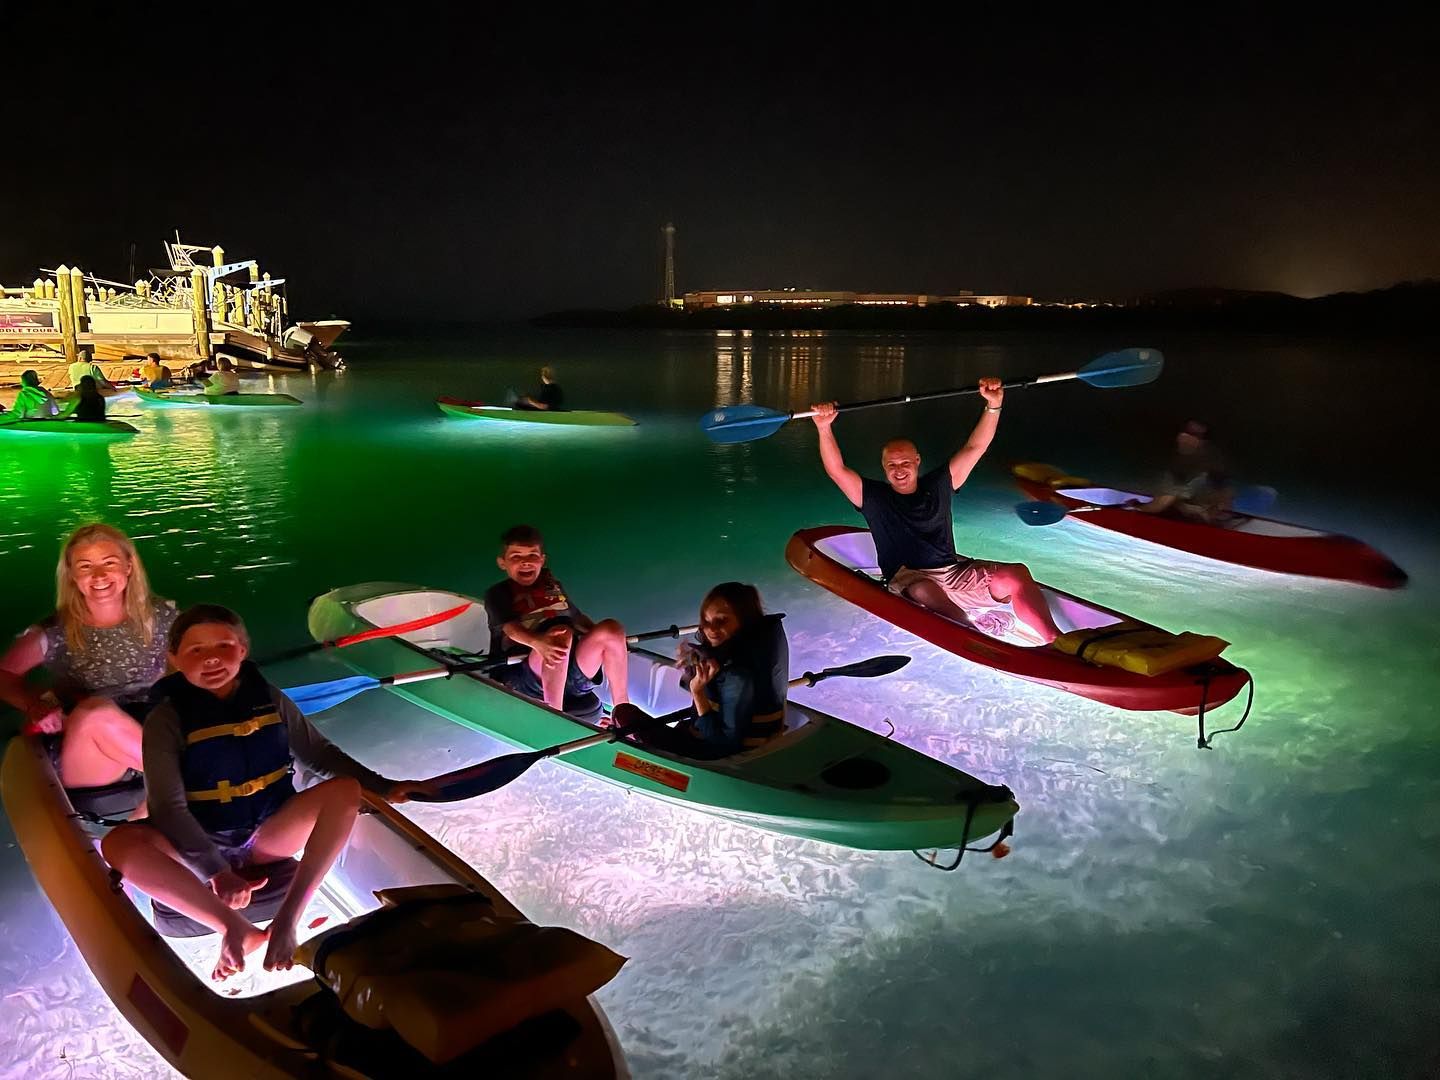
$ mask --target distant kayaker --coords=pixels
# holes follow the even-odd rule
[[[152,706],[151,688],[166,672],[165,636],[177,614],[173,603],[152,595],[144,567],[132,541],[120,530],[99,522],[76,529],[63,545],[56,574],[58,584],[55,614],[23,632],[0,658],[0,699],[25,713],[25,732],[43,736],[65,788],[99,787],[113,784],[141,769],[141,721]],[[29,672],[43,668],[53,676],[53,691],[46,692],[25,678]]]
[[[980,378],[978,390],[986,405],[966,443],[945,464],[921,475],[919,451],[909,439],[893,439],[882,448],[881,462],[886,482],[863,477],[846,466],[832,428],[838,410],[834,402],[812,405],[824,471],[867,521],[875,544],[881,573],[889,589],[942,614],[968,622],[989,633],[1000,635],[1009,629],[1007,616],[995,610],[1009,602],[1020,622],[1044,645],[1060,635],[1039,587],[1023,564],[995,562],[959,557],[954,542],[951,510],[953,492],[961,487],[994,438],[1005,392],[999,378]]]
[[[560,385],[556,382],[554,368],[546,364],[540,371],[541,385],[534,395],[518,397],[515,407],[521,409],[549,411],[564,411],[564,395]]]
[[[548,569],[543,539],[537,528],[519,524],[502,534],[497,562],[507,577],[486,591],[484,604],[489,623],[491,655],[530,654],[526,660],[503,668],[493,677],[520,693],[542,700],[552,708],[564,709],[566,698],[591,693],[602,673],[610,683],[612,699],[617,705],[628,701],[628,652],[624,627],[612,618],[596,623],[574,606],[563,586]]]
[[[58,416],[61,411],[59,404],[53,395],[41,385],[40,377],[34,369],[22,371],[21,380],[22,385],[13,405],[13,411],[19,418],[48,418]]]
[[[1214,524],[1222,523],[1229,515],[1230,502],[1233,495],[1224,458],[1212,443],[1208,424],[1190,419],[1177,434],[1175,452],[1164,473],[1158,493],[1147,501],[1131,500],[1123,505],[1143,513],[1156,514],[1172,513],[1178,516]]]
[[[216,370],[204,384],[204,394],[208,397],[234,395],[240,392],[239,378],[229,357],[221,356],[216,360]]]
[[[168,632],[169,659],[176,671],[155,685],[158,703],[144,723],[143,752],[151,823],[121,825],[106,835],[101,848],[106,861],[137,888],[222,935],[221,951],[211,977],[219,980],[244,969],[244,956],[268,941],[265,970],[291,969],[299,918],[347,840],[361,804],[361,786],[394,803],[426,787],[420,781],[392,781],[358,763],[320,734],[283,692],[268,682],[248,657],[250,638],[238,614],[217,605],[201,604],[180,613]],[[261,931],[240,913],[268,879],[242,876],[239,870],[291,858],[303,849],[303,856],[269,928]],[[297,793],[293,779],[296,759],[326,780]]]
[[[693,717],[671,728],[662,728],[641,736],[643,743],[688,757],[706,759],[725,757],[763,744],[783,730],[789,673],[788,642],[779,614],[766,614],[755,585],[727,581],[712,588],[701,603],[698,633],[680,645],[681,686],[692,696]],[[638,720],[621,712],[614,719],[622,727]]]
[[[76,403],[70,414],[71,418],[81,421],[104,421],[106,417],[106,404],[93,376],[86,375],[81,377],[77,385],[77,398]]]

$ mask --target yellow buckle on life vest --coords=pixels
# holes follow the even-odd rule
[[[742,739],[742,746],[752,748],[764,745],[781,734],[784,729],[784,709],[776,712],[753,717],[751,721],[750,734]]]
[[[223,779],[216,788],[202,791],[189,791],[185,793],[188,801],[216,801],[227,803],[235,799],[254,795],[289,775],[292,768],[288,765],[260,777],[235,784]]]
[[[191,732],[186,738],[187,745],[222,736],[247,737],[263,728],[283,722],[278,712],[273,712],[231,724],[216,725]]]

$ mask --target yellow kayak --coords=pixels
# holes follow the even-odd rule
[[[628,1077],[622,1052],[601,1008],[588,994],[617,971],[622,958],[570,931],[531,926],[493,885],[389,805],[369,795],[349,841],[299,925],[319,932],[297,955],[317,965],[315,978],[298,965],[293,973],[260,973],[261,979],[299,978],[287,985],[240,997],[231,982],[213,983],[207,976],[219,943],[213,937],[185,943],[198,927],[172,911],[157,918],[148,899],[121,883],[104,861],[38,739],[17,736],[9,743],[0,772],[4,807],[33,872],[103,990],[132,1025],[170,1064],[187,1076],[214,1078],[362,1078],[478,1075],[539,1078]],[[467,926],[487,924],[498,963],[456,963],[454,971],[417,973],[409,986],[386,933],[403,932],[406,945],[429,957],[455,950]],[[355,974],[372,942],[385,970]],[[456,936],[426,941],[432,925],[451,925]],[[447,910],[462,910],[464,923],[434,918]],[[557,954],[586,958],[562,971]],[[262,966],[258,953],[248,959],[246,977]],[[246,914],[259,924],[260,894]],[[517,959],[516,940],[530,951]],[[423,917],[404,922],[413,907]]]

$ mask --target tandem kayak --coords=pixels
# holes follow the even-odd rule
[[[139,434],[138,429],[120,420],[88,421],[60,418],[15,418],[0,415],[0,432],[20,433],[50,437],[96,439],[129,437]]]
[[[577,426],[636,426],[637,422],[628,416],[613,412],[581,410],[539,410],[519,409],[446,397],[436,399],[436,404],[443,413],[452,417],[503,422]]]
[[[801,530],[793,535],[786,547],[787,562],[802,575],[853,604],[958,656],[1003,672],[1124,709],[1147,711],[1159,710],[1199,716],[1203,743],[1205,712],[1234,698],[1251,679],[1247,671],[1218,658],[1156,675],[1144,675],[1118,667],[1097,665],[1052,646],[1032,646],[996,637],[889,591],[879,579],[874,542],[868,531],[854,527],[830,525]],[[1056,625],[1064,632],[1117,627],[1123,622],[1158,631],[1157,627],[1041,583]]]
[[[865,850],[965,849],[967,842],[1008,830],[1018,807],[1009,788],[988,784],[889,739],[792,701],[788,704],[785,730],[763,745],[720,760],[697,761],[628,740],[603,742],[557,759],[560,764],[659,799],[769,831]],[[542,749],[602,732],[596,725],[518,694],[472,670],[449,678],[386,686],[392,692],[436,714],[526,750]],[[366,583],[336,589],[315,599],[309,610],[309,630],[316,640],[327,641],[452,610],[471,599],[451,592],[393,583]],[[418,659],[463,662],[488,650],[488,626],[482,603],[470,601],[471,607],[431,628],[346,646],[338,656],[361,674],[378,677],[414,670]],[[672,661],[642,650],[631,650],[630,699],[643,711],[662,716],[688,703]]]
[[[8,744],[0,784],[5,810],[32,871],[99,984],[126,1020],[176,1069],[188,1076],[226,1078],[345,1078],[498,1075],[540,1078],[628,1077],[628,1069],[607,1019],[588,991],[570,988],[605,981],[624,960],[569,930],[532,927],[492,884],[385,802],[369,795],[348,841],[300,922],[302,935],[326,935],[303,945],[296,958],[316,966],[315,978],[298,965],[287,984],[258,993],[248,982],[276,983],[288,977],[261,971],[261,953],[249,957],[246,972],[218,984],[208,978],[219,944],[207,929],[141,895],[111,871],[37,738],[17,737]],[[466,971],[441,970],[396,980],[398,952],[385,951],[382,980],[371,976],[363,950],[400,925],[412,956],[456,950],[455,939],[424,924],[456,909],[534,946],[499,951],[482,971],[491,980],[486,1018],[466,1014],[481,999]],[[270,880],[244,912],[257,925],[272,917],[297,863],[292,859],[266,866]],[[529,957],[557,950],[589,965],[530,979],[522,986],[509,975]],[[434,978],[450,998],[438,1008],[426,1000],[425,981]],[[350,1017],[358,999],[372,1010],[368,1024]],[[355,983],[348,998],[331,989],[346,976]]]
[[[150,407],[203,407],[210,406],[233,407],[297,406],[302,404],[301,400],[287,394],[249,394],[243,393],[213,396],[207,396],[202,393],[170,393],[158,392],[147,389],[137,389],[135,392],[141,402]]]
[[[1127,500],[1148,498],[1142,493],[1094,485],[1046,464],[1028,463],[1013,467],[1012,473],[1020,489],[1035,500],[1051,501],[1070,511],[1092,507],[1074,516],[1078,521],[1164,546],[1221,561],[1268,571],[1353,582],[1381,588],[1401,588],[1409,579],[1405,571],[1380,552],[1356,538],[1233,511],[1226,525],[1190,521],[1168,515],[1139,513],[1118,507]]]

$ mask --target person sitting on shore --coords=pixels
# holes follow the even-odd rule
[[[541,368],[540,373],[541,385],[534,395],[518,397],[514,407],[523,410],[564,411],[564,394],[560,386],[555,380],[555,372],[553,367],[546,365]]]
[[[765,614],[758,590],[753,585],[734,581],[718,584],[705,595],[700,608],[699,631],[678,648],[682,687],[692,696],[692,716],[671,728],[661,728],[639,735],[641,743],[694,759],[714,760],[765,744],[783,729],[789,676],[788,641],[779,614]],[[611,718],[619,727],[629,726],[644,718],[618,706]]]
[[[230,359],[221,355],[216,362],[216,370],[204,384],[204,394],[208,397],[234,395],[240,392],[239,378]]]
[[[144,566],[132,541],[122,531],[98,522],[75,530],[62,547],[56,573],[57,593],[55,614],[22,632],[0,659],[0,699],[25,713],[25,733],[42,735],[65,788],[103,787],[135,776],[142,767],[140,722],[152,706],[152,687],[166,672],[166,635],[176,615],[174,603],[152,595]],[[53,692],[44,692],[25,677],[43,667],[53,678]]]
[[[70,418],[81,421],[104,421],[106,417],[106,402],[93,377],[89,375],[81,376],[77,388],[77,395],[74,405],[69,414]]]
[[[566,700],[592,693],[601,675],[609,681],[614,703],[628,702],[628,651],[624,627],[612,618],[596,623],[574,606],[563,586],[548,569],[543,539],[537,528],[518,524],[502,534],[497,564],[507,576],[487,591],[483,600],[489,624],[490,655],[529,656],[498,671],[493,677],[521,694],[543,700],[550,708],[564,709]]]
[[[21,372],[21,387],[13,405],[13,412],[20,418],[46,419],[58,416],[61,411],[58,401],[41,383],[38,373],[32,369]]]
[[[1158,493],[1147,501],[1131,500],[1124,506],[1146,514],[1172,514],[1181,518],[1213,524],[1222,524],[1228,517],[1233,495],[1224,458],[1210,440],[1209,426],[1199,421],[1189,420],[1177,434],[1175,452],[1164,473]]]
[[[362,787],[395,803],[427,788],[424,781],[391,781],[360,764],[321,735],[282,691],[267,681],[249,657],[249,638],[242,620],[232,610],[204,603],[188,609],[176,619],[168,634],[169,659],[177,671],[156,685],[160,701],[144,722],[143,752],[151,823],[122,824],[104,837],[101,851],[107,862],[135,887],[223,936],[212,978],[220,980],[244,969],[246,955],[268,942],[265,970],[292,968],[300,917],[347,840],[360,807]],[[287,860],[303,850],[299,865],[268,930],[259,930],[241,913],[267,879],[241,876],[242,868]],[[296,761],[328,779],[297,793],[293,777]]]
[[[986,405],[968,440],[946,463],[921,475],[919,451],[909,439],[894,439],[883,446],[881,460],[886,482],[865,478],[846,466],[832,428],[838,411],[835,402],[812,405],[822,464],[827,475],[865,518],[874,540],[881,573],[889,589],[943,615],[970,624],[997,637],[1012,629],[1008,614],[995,610],[1008,603],[1037,644],[1047,644],[1060,636],[1042,592],[1024,564],[995,562],[959,557],[955,548],[951,512],[953,492],[964,484],[994,438],[1005,392],[999,378],[980,378],[978,390]]]

